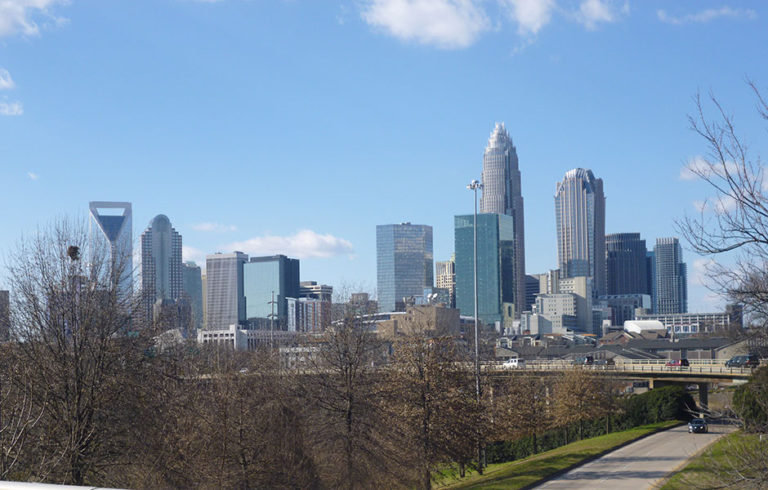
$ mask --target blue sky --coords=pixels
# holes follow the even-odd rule
[[[0,165],[2,221],[0,251],[8,251],[22,234],[64,215],[85,216],[90,200],[132,201],[136,240],[154,214],[165,213],[183,236],[187,257],[202,262],[206,253],[238,249],[251,254],[285,253],[302,259],[302,279],[367,290],[375,289],[375,225],[408,221],[433,225],[435,260],[447,259],[453,250],[453,215],[472,212],[472,195],[464,186],[480,175],[483,149],[495,122],[504,120],[518,149],[525,202],[527,271],[534,274],[557,266],[553,198],[556,183],[571,167],[588,167],[603,179],[607,201],[607,233],[637,231],[650,243],[660,236],[675,235],[674,223],[709,195],[706,185],[684,178],[685,163],[705,152],[704,142],[688,129],[686,115],[694,110],[694,93],[712,91],[736,117],[737,127],[755,153],[767,154],[765,126],[761,126],[745,76],[768,91],[768,10],[759,2],[555,0],[359,0],[351,1],[249,0],[7,0],[0,4]],[[705,261],[688,251],[691,311],[711,310],[719,304],[700,283],[698,270]]]

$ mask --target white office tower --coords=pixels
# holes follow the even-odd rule
[[[133,280],[132,213],[132,205],[128,202],[91,201],[89,205],[90,214],[89,225],[89,233],[93,253],[105,252],[112,268],[113,278],[123,293],[129,296],[133,294]]]
[[[513,292],[516,318],[525,309],[526,301],[524,219],[524,205],[521,190],[521,177],[516,150],[511,138],[505,127],[504,123],[496,123],[484,152],[482,176],[482,194],[480,204],[480,213],[494,213],[513,217],[514,242],[514,265],[513,278],[505,278],[504,282],[512,280],[514,285]]]
[[[246,320],[246,306],[244,292],[243,266],[248,260],[248,255],[240,252],[225,254],[219,253],[206,256],[206,329],[210,330],[227,329],[232,325],[238,325]]]

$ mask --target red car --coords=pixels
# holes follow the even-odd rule
[[[689,361],[686,359],[674,359],[674,360],[667,361],[666,366],[671,367],[685,367],[689,366]]]

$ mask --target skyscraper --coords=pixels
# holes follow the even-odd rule
[[[449,296],[448,306],[455,309],[455,254],[447,261],[440,261],[435,263],[436,273],[436,287],[439,288],[448,290]]]
[[[245,322],[246,316],[243,276],[243,266],[249,257],[241,251],[227,254],[218,253],[206,256],[206,329],[210,330],[227,329],[231,325],[237,325]]]
[[[288,324],[289,316],[287,298],[298,299],[300,294],[300,267],[299,260],[289,258],[284,255],[253,257],[243,265],[244,292],[246,304],[246,320],[254,327],[268,327],[271,315],[275,313],[275,328],[283,328]],[[270,301],[275,301],[274,308]]]
[[[540,286],[541,281],[540,280],[539,275],[525,275],[526,284],[526,288],[525,307],[524,311],[530,311],[533,304],[535,304],[535,299],[537,295],[545,293],[545,291],[541,291]]]
[[[514,238],[515,276],[511,278],[514,284],[514,302],[517,314],[523,311],[526,305],[525,258],[524,229],[524,205],[521,190],[521,176],[516,149],[503,123],[496,123],[495,127],[490,136],[483,158],[482,184],[483,184],[480,206],[480,213],[492,213],[508,215],[514,217]]]
[[[657,313],[656,309],[657,305],[656,284],[656,268],[655,255],[653,250],[649,250],[646,255],[647,279],[649,287],[649,293],[651,297],[651,304],[650,308],[653,313]]]
[[[658,238],[654,248],[656,285],[654,312],[658,314],[687,313],[687,269],[682,257],[682,249],[677,238]]]
[[[647,256],[646,242],[640,238],[640,233],[618,233],[606,235],[606,261],[607,283],[607,295],[644,294],[652,294],[648,283]]]
[[[0,342],[8,341],[10,338],[10,296],[8,290],[0,290]]]
[[[562,182],[557,183],[555,201],[559,268],[563,277],[589,276],[593,278],[593,294],[598,297],[606,292],[605,256],[605,201],[602,179],[595,178],[591,170],[580,168],[567,171]]]
[[[478,298],[478,317],[485,325],[492,325],[496,322],[510,321],[521,313],[515,311],[515,252],[514,240],[515,236],[514,218],[504,214],[487,213],[477,215],[477,254]],[[455,216],[456,290],[456,307],[461,310],[461,315],[474,316],[474,215]]]
[[[183,264],[183,288],[184,294],[188,297],[191,304],[192,322],[194,328],[198,330],[203,329],[203,292],[201,268],[193,261],[188,261]]]
[[[404,311],[404,298],[422,296],[424,288],[433,286],[433,240],[432,227],[427,225],[414,225],[408,222],[400,224],[378,225],[376,229],[377,243],[377,279],[379,312]]]
[[[132,279],[133,271],[132,224],[132,205],[128,202],[91,201],[89,205],[90,214],[89,225],[89,233],[92,244],[100,251],[102,245],[113,270],[114,280],[119,285],[122,292],[128,296],[133,295],[133,283]]]
[[[141,266],[142,300],[147,320],[152,320],[153,306],[158,300],[177,301],[181,298],[183,287],[182,264],[182,237],[172,226],[167,216],[161,214],[154,217],[141,236],[142,260]]]

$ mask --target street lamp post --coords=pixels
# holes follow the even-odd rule
[[[274,291],[272,291],[272,299],[267,303],[271,305],[271,313],[268,315],[270,319],[270,348],[274,350],[274,326],[275,314],[274,309],[276,303],[274,297]]]
[[[484,186],[478,180],[474,179],[466,187],[474,192],[474,209],[473,232],[473,261],[474,283],[474,325],[475,347],[475,373],[476,395],[476,401],[479,408],[481,395],[480,386],[479,342],[478,302],[478,269],[477,264],[478,260],[477,251],[477,190]],[[483,465],[482,456],[482,445],[478,436],[478,470],[481,474]]]

